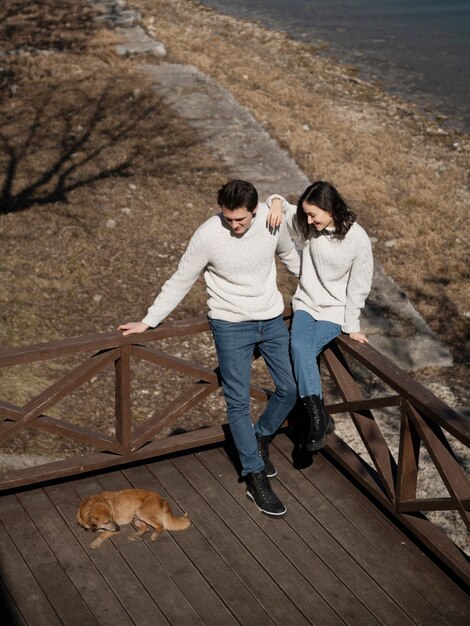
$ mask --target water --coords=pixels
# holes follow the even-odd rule
[[[259,22],[265,27],[286,31],[290,36],[312,43],[324,42],[328,45],[325,53],[359,68],[363,77],[377,82],[388,92],[400,95],[435,114],[448,116],[442,125],[470,133],[470,0],[366,0],[204,0],[204,4],[211,6],[223,13]]]

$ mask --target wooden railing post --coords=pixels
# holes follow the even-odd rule
[[[120,348],[119,356],[115,363],[115,422],[116,438],[122,447],[122,454],[129,454],[131,451],[131,411],[130,396],[131,382],[130,363],[131,347],[127,345]]]

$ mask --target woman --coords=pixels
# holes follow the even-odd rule
[[[271,210],[267,222],[271,228],[279,226],[284,215],[291,235],[301,253],[302,259],[300,281],[292,301],[294,313],[291,331],[291,349],[294,371],[300,396],[309,416],[310,427],[304,443],[309,451],[317,450],[325,446],[327,433],[334,429],[333,422],[325,410],[317,358],[322,349],[342,331],[360,343],[367,343],[367,338],[360,328],[360,314],[371,287],[373,268],[371,243],[365,231],[356,221],[356,216],[333,186],[327,182],[318,181],[308,186],[299,199],[297,206],[291,205],[281,196],[271,195],[266,201]]]

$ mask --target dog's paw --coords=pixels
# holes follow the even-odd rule
[[[94,550],[98,549],[100,547],[101,543],[101,541],[95,540],[90,544],[90,548]]]
[[[160,533],[158,533],[154,532],[150,537],[150,539],[152,542],[157,540],[159,536]]]

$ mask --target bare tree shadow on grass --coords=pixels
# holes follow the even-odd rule
[[[30,0],[3,0],[0,4],[0,50],[36,49],[61,51],[68,50],[83,50],[88,39],[100,26],[93,18],[98,14],[97,9],[87,0],[42,0],[34,2]]]
[[[0,183],[0,213],[18,212],[33,205],[67,201],[67,195],[74,190],[111,177],[123,177],[160,171],[166,167],[178,167],[174,155],[183,154],[194,139],[177,126],[177,120],[149,89],[135,89],[132,76],[108,72],[105,79],[99,73],[80,78],[76,75],[65,77],[43,76],[41,81],[32,81],[31,90],[21,89],[20,98],[13,98],[1,104],[0,151],[0,170],[3,174]]]

